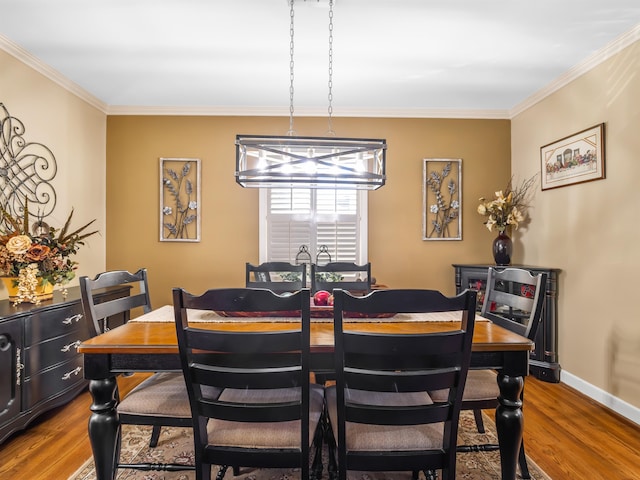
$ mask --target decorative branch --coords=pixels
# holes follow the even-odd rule
[[[169,198],[173,199],[173,206],[165,205],[161,205],[163,217],[167,218],[171,218],[171,221],[163,221],[163,226],[167,231],[165,238],[170,239],[190,239],[190,232],[188,226],[197,221],[198,217],[197,210],[199,206],[197,200],[197,193],[190,177],[192,164],[196,161],[185,161],[179,173],[172,168],[165,168],[162,180],[162,186],[169,194]]]
[[[435,203],[430,204],[428,212],[433,215],[430,219],[430,231],[426,236],[429,238],[447,238],[451,237],[450,226],[451,222],[459,217],[460,209],[458,186],[455,180],[452,178],[446,181],[452,171],[452,162],[446,162],[441,172],[434,171],[428,172],[426,179],[426,184],[428,188],[435,196]]]

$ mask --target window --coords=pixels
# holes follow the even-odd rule
[[[283,261],[294,263],[301,244],[307,246],[314,263],[320,245],[326,245],[333,261],[354,262],[360,264],[367,262],[367,192],[359,190],[309,189],[274,188],[260,190],[260,261]]]

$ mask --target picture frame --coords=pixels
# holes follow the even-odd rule
[[[199,158],[160,158],[160,184],[159,227],[160,241],[167,242],[201,242],[201,163]]]
[[[422,184],[423,196],[423,240],[462,240],[462,159],[426,158],[423,162],[423,180]]]
[[[546,190],[605,178],[605,159],[604,122],[541,147],[541,190]]]

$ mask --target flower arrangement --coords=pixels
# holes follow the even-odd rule
[[[534,176],[522,182],[519,186],[513,187],[513,179],[511,179],[504,190],[495,192],[495,199],[489,202],[484,198],[480,198],[480,203],[477,210],[479,214],[488,217],[484,223],[488,230],[492,231],[494,226],[502,235],[508,227],[512,226],[516,229],[526,218],[526,213],[525,211],[528,206],[529,192],[535,182],[537,175]]]
[[[77,263],[70,258],[76,254],[86,238],[98,232],[83,233],[96,219],[73,231],[69,231],[73,213],[73,209],[62,229],[50,227],[40,219],[34,223],[32,232],[29,228],[29,219],[28,202],[25,201],[23,218],[14,218],[1,206],[2,222],[0,229],[0,276],[16,278],[13,285],[18,287],[18,294],[14,301],[14,305],[26,301],[38,304],[39,300],[35,289],[41,286],[64,285],[74,278]]]

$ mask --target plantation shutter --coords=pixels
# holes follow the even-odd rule
[[[266,256],[260,261],[282,261],[294,263],[301,245],[307,245],[314,263],[320,245],[326,245],[333,261],[339,261],[359,263],[366,261],[361,258],[363,252],[361,231],[362,225],[360,210],[362,202],[360,192],[353,190],[275,188],[267,190],[266,201]]]

